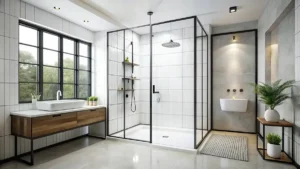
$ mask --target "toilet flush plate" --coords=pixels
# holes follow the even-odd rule
[[[246,112],[247,110],[248,99],[220,99],[220,102],[221,110],[227,112]]]

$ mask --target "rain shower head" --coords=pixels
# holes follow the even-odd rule
[[[180,45],[180,43],[176,42],[174,42],[171,38],[170,42],[164,43],[162,45],[163,47],[172,48],[179,47]]]

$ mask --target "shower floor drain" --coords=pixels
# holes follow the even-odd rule
[[[168,138],[170,136],[161,136],[164,138]]]

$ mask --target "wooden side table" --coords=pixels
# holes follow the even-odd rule
[[[292,129],[292,134],[293,132],[293,124],[284,120],[280,120],[280,121],[276,123],[274,122],[267,122],[264,118],[260,117],[257,117],[257,119],[259,123],[257,123],[257,150],[264,160],[273,161],[284,163],[289,163],[293,164],[294,162],[293,158],[294,156],[294,145],[293,143],[294,137],[293,133],[292,135],[292,156],[290,157],[284,150],[284,128],[287,127]],[[268,156],[266,152],[267,149],[265,147],[265,126],[278,127],[282,127],[282,148],[281,157],[278,159],[273,158]],[[258,138],[260,138],[262,140],[263,144],[263,148],[259,148],[258,143]],[[263,128],[263,135],[260,134],[260,124],[262,124]]]

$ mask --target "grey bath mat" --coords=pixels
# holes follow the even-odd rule
[[[202,154],[210,155],[215,156],[232,159],[243,161],[248,161],[248,150],[247,137],[241,136],[237,136],[217,135],[213,134],[209,139],[200,152]]]

